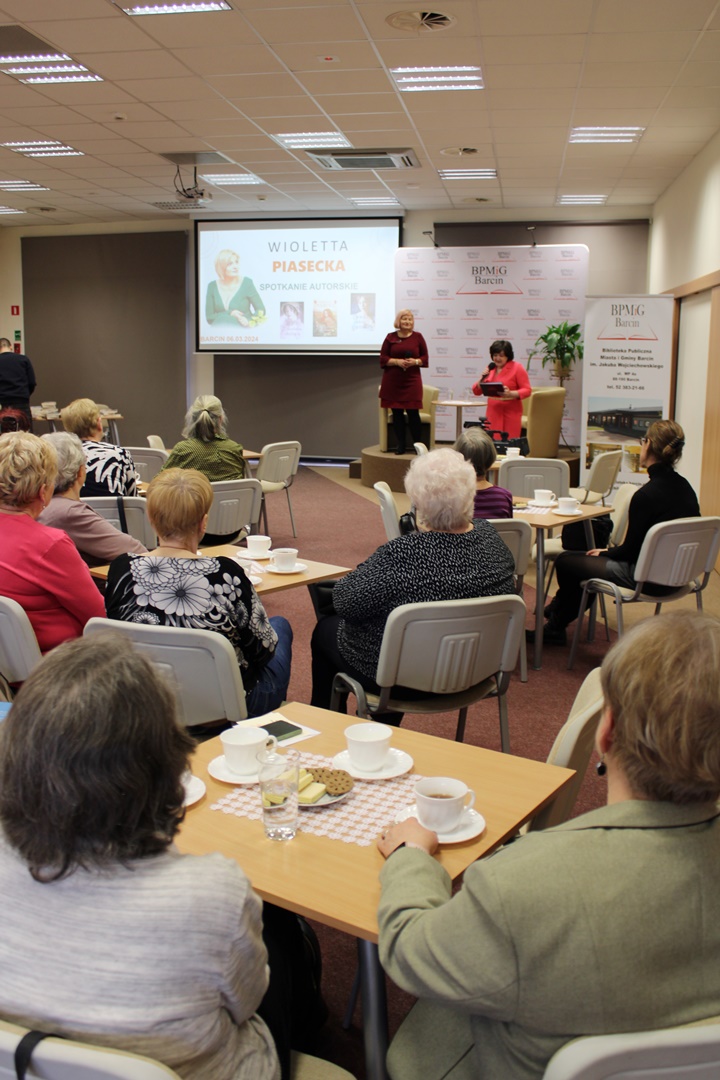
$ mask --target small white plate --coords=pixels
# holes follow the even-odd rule
[[[292,569],[288,570],[281,570],[273,564],[267,566],[267,572],[279,574],[289,574],[302,573],[308,569],[307,565],[298,561],[297,561]]]
[[[298,800],[298,807],[302,810],[308,810],[325,807],[344,800],[352,793],[352,790],[342,794],[333,796],[326,792],[322,797],[313,803],[303,803]]]
[[[544,510],[551,509],[557,507],[557,500],[554,500],[550,503],[538,503],[533,500],[529,500],[527,504],[527,509],[540,510]]]
[[[559,516],[581,516],[583,512],[579,509],[574,511],[562,511],[558,509],[553,509],[552,512]]]
[[[273,551],[271,550],[263,554],[257,555],[250,555],[247,549],[240,548],[234,558],[249,561],[255,561],[260,562],[269,560],[273,555]]]
[[[208,764],[208,773],[215,779],[222,782],[240,786],[249,785],[258,783],[258,776],[257,772],[241,776],[230,771],[227,767],[224,755],[220,755]]]
[[[184,783],[185,793],[184,806],[189,807],[198,802],[204,795],[206,791],[206,785],[200,778],[190,774],[188,779]]]
[[[404,751],[394,748],[390,748],[387,762],[382,768],[374,772],[368,772],[360,771],[351,764],[349,752],[346,750],[339,753],[333,758],[333,767],[347,771],[354,779],[371,780],[380,780],[391,779],[403,775],[412,769],[414,762],[412,757]]]
[[[472,839],[480,835],[486,828],[485,819],[473,809],[465,807],[459,823],[452,831],[437,834],[440,844],[448,844],[462,842]],[[416,804],[411,804],[395,816],[395,823],[400,823],[411,817],[418,817]]]

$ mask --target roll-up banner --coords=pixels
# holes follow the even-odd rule
[[[621,468],[615,485],[631,482],[640,485],[648,477],[640,465],[640,441],[653,421],[669,415],[672,357],[673,298],[669,296],[608,296],[587,298],[585,319],[583,375],[581,481],[585,478],[595,456],[607,450],[622,450]]]

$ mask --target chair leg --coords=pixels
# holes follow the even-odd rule
[[[588,612],[588,631],[586,640],[590,643],[594,641],[597,610],[597,595],[593,595],[591,603]]]
[[[268,523],[266,505],[266,500],[264,494],[263,495],[261,504],[261,508],[260,521],[263,523],[264,531],[263,535],[269,535],[268,530]]]
[[[289,512],[292,527],[293,537],[297,537],[297,534],[293,514],[290,496],[289,487],[285,487],[288,504]]]
[[[458,721],[455,738],[455,741],[462,742],[464,738],[467,714],[467,707],[464,707],[459,710]]]
[[[605,596],[602,593],[598,595],[605,626],[606,640],[610,642],[609,628],[609,624],[606,605]]]
[[[574,666],[575,658],[582,630],[582,625],[584,618],[585,606],[586,602],[587,590],[584,586],[578,616],[576,622],[576,626],[570,651],[567,664],[567,669],[572,670]]]
[[[500,723],[501,749],[503,753],[510,753],[510,741],[508,719],[506,694],[499,692],[498,697],[499,717]]]
[[[523,634],[520,645],[520,678],[522,683],[527,683],[528,679],[527,654],[527,643]]]

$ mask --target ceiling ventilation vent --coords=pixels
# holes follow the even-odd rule
[[[308,156],[328,170],[349,170],[382,171],[392,169],[420,168],[419,162],[412,149],[307,149]]]
[[[218,152],[210,151],[203,151],[201,152],[191,152],[163,153],[158,155],[178,166],[183,166],[196,167],[202,165],[222,165],[233,164],[230,158]]]
[[[426,33],[439,31],[447,29],[456,23],[456,18],[442,13],[429,11],[402,11],[394,13],[386,18],[386,23],[395,29],[406,32],[419,33]]]
[[[182,201],[167,201],[155,202],[150,204],[159,209],[171,211],[183,211],[187,213],[198,208],[202,208],[206,204],[196,201],[187,199]]]

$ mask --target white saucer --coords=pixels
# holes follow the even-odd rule
[[[562,511],[558,509],[553,509],[552,512],[559,516],[581,516],[583,512],[579,509],[574,511]]]
[[[258,774],[256,772],[241,776],[232,772],[227,768],[224,755],[220,755],[211,761],[207,766],[209,775],[219,781],[239,786],[248,785],[258,783]]]
[[[204,795],[206,791],[206,785],[200,778],[190,774],[188,779],[184,783],[185,793],[184,806],[189,807],[198,802]]]
[[[271,550],[263,554],[257,555],[251,555],[246,548],[244,549],[238,549],[238,553],[233,557],[244,560],[261,562],[269,560],[273,555],[273,551]]]
[[[368,772],[360,771],[351,764],[349,752],[346,750],[339,753],[333,758],[333,767],[347,771],[354,779],[371,780],[383,780],[398,777],[410,771],[414,763],[413,758],[401,749],[390,748],[386,764],[380,769],[374,772]]]
[[[553,500],[551,503],[543,504],[538,503],[533,500],[529,500],[527,504],[527,509],[540,510],[545,510],[552,509],[557,507],[557,500]]]
[[[266,567],[267,572],[279,574],[289,574],[302,573],[308,569],[307,565],[296,560],[295,566],[289,570],[282,570],[271,564]]]
[[[457,843],[472,839],[480,835],[486,828],[485,819],[473,809],[465,807],[459,823],[452,831],[437,834],[439,842],[443,844]],[[400,823],[410,817],[418,817],[416,805],[412,804],[396,814],[395,823]]]
[[[308,810],[325,807],[344,800],[352,793],[352,790],[341,794],[333,796],[326,792],[320,799],[313,803],[303,803],[298,800],[298,808],[304,810]]]

